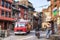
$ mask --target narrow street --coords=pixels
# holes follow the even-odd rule
[[[0,40],[60,40],[60,0],[0,0]],[[40,38],[35,36],[39,36],[40,34]],[[29,33],[30,34],[25,34],[25,33]],[[39,35],[39,31],[40,29],[40,33]]]
[[[41,33],[40,37],[41,35],[40,39],[37,39],[35,35],[35,32],[33,31],[30,32],[32,33],[25,35],[14,35],[14,33],[11,33],[11,36],[8,37],[3,39],[4,40],[45,40],[43,39],[48,40],[46,38],[46,34],[45,33],[47,32],[43,31],[44,32],[40,31]]]

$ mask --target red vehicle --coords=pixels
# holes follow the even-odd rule
[[[15,34],[25,34],[30,32],[31,26],[29,26],[28,21],[29,20],[19,20],[21,21],[17,21],[15,24],[14,31]]]

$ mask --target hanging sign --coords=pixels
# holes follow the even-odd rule
[[[53,15],[56,16],[58,12],[58,11],[56,6],[53,10]]]

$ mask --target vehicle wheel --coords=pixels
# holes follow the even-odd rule
[[[15,35],[17,35],[16,33]]]
[[[29,31],[26,33],[29,34],[31,32]]]
[[[36,36],[39,40],[40,38],[40,34],[38,33],[36,33]]]
[[[19,34],[14,34],[17,35]]]
[[[23,34],[23,35],[27,35],[27,32]]]

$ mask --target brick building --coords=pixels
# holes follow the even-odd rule
[[[6,31],[9,27],[10,28],[14,26],[12,25],[17,18],[21,17],[25,19],[28,19],[28,12],[29,14],[28,10],[29,11],[28,6],[28,0],[20,0],[16,2],[13,1],[15,0],[0,0],[0,25],[2,29],[6,29]],[[33,7],[29,7],[30,8],[33,10],[34,8]]]
[[[33,14],[35,9],[32,4],[32,3],[28,1],[28,18],[30,21],[32,27],[33,29]]]
[[[20,11],[19,7],[15,1],[12,3],[12,15],[14,16],[11,16],[15,19],[13,25],[12,23],[13,27],[10,28],[14,29],[14,27],[15,23],[14,25],[15,21],[18,21],[16,20],[20,18]]]
[[[27,0],[19,0],[16,2],[19,7],[20,11],[21,16],[20,14],[20,16],[25,19],[29,19],[29,10],[31,14],[31,11],[35,10],[34,9],[32,3]]]
[[[29,18],[27,17],[28,13],[28,7],[20,2],[21,1],[17,1],[16,3],[19,7],[20,13],[20,17],[24,18],[25,19]]]
[[[28,13],[28,18],[31,19],[35,9],[32,4],[32,3],[28,1],[28,9],[29,15]]]
[[[13,2],[13,0],[0,0],[0,25],[2,29],[8,29],[10,25],[12,28],[12,24],[14,20],[15,19],[11,16],[14,16],[12,14],[12,10],[11,6]]]

